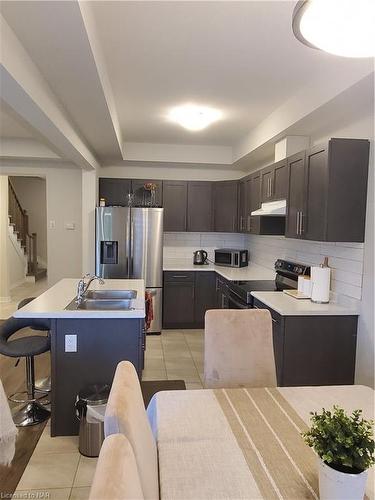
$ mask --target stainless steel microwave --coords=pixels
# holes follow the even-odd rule
[[[234,249],[225,248],[221,249],[215,249],[215,264],[218,265],[232,267],[243,267],[248,266],[248,250],[242,250]]]

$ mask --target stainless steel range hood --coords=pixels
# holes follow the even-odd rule
[[[255,211],[251,212],[252,217],[253,216],[285,216],[286,214],[286,200],[278,200],[278,201],[263,203],[261,204],[261,208]]]

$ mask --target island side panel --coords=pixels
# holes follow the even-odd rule
[[[75,415],[75,405],[76,397],[80,390],[88,385],[96,383],[104,383],[111,384],[117,364],[123,360],[130,360],[134,365],[140,378],[142,369],[140,362],[141,357],[143,325],[144,320],[136,319],[58,319],[52,321],[51,340],[51,362],[52,384],[51,407],[51,436],[74,435],[78,434],[79,423]],[[77,335],[77,352],[65,352],[65,335]]]

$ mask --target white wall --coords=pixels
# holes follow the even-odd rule
[[[98,177],[108,177],[150,179],[188,180],[225,180],[241,178],[246,175],[246,172],[235,168],[230,165],[221,166],[219,165],[214,166],[200,165],[191,165],[157,162],[125,162],[121,165],[116,165],[101,167],[97,172]]]
[[[29,223],[29,233],[37,233],[37,246],[38,260],[40,267],[47,266],[47,216],[46,193],[46,179],[38,177],[26,177],[16,176],[10,178],[15,190],[17,196],[23,209],[27,211]]]
[[[47,248],[48,270],[48,281],[51,285],[65,277],[80,277],[82,272],[82,171],[77,168],[68,168],[64,166],[48,165],[44,164],[40,167],[11,163],[7,163],[4,159],[0,168],[0,173],[15,176],[38,176],[46,178],[47,220]],[[75,223],[75,230],[67,230],[64,226],[68,223]],[[53,229],[50,225],[52,220],[56,224]]]
[[[8,210],[8,177],[5,175],[0,175],[0,302],[8,302],[11,300],[10,295],[9,271],[8,262],[8,255],[7,250],[9,229]]]
[[[206,233],[164,232],[164,259],[189,259],[193,260],[193,252],[196,250],[202,249],[208,252],[209,259],[214,260],[214,248],[236,248],[240,249],[247,248],[246,243],[246,235],[227,233]]]

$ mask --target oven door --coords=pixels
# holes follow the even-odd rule
[[[232,290],[228,289],[227,294],[227,309],[247,309],[251,308],[251,305],[250,305],[245,302]]]

